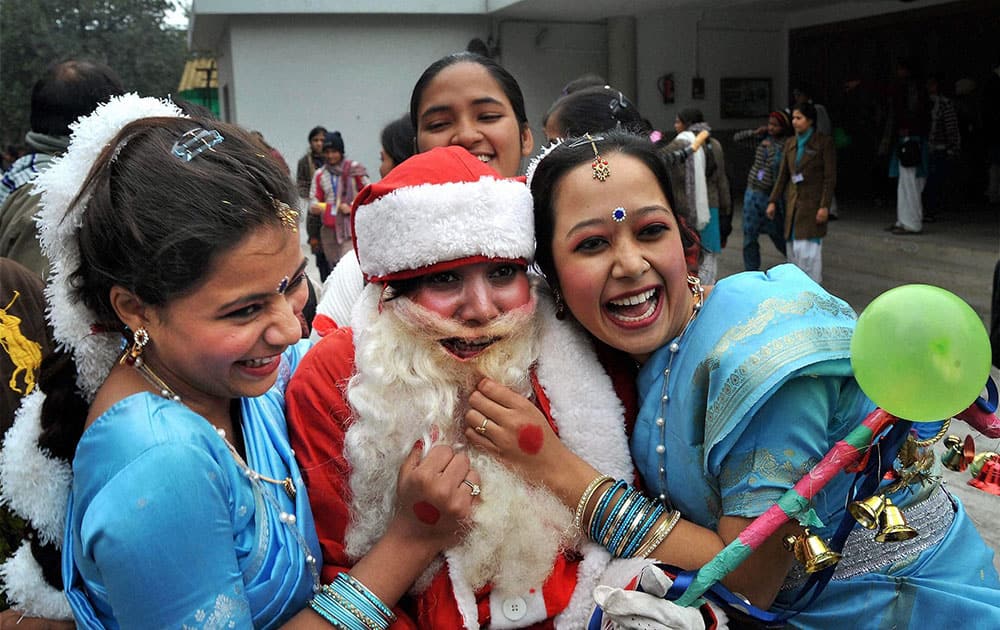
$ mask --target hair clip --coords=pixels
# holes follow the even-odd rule
[[[290,281],[288,276],[286,274],[279,283],[276,290],[277,294],[284,295],[287,290]]]
[[[605,89],[613,93],[617,93],[617,97],[613,96],[609,102],[609,108],[613,119],[620,124],[621,123],[620,116],[623,110],[630,110],[630,104],[622,93],[622,92],[608,86],[604,86]]]
[[[291,207],[286,203],[277,199],[272,199],[272,203],[279,218],[283,226],[287,227],[293,232],[298,232],[298,224],[299,212]]]
[[[620,206],[615,208],[612,212],[611,216],[614,221],[620,223],[624,221],[627,216],[626,210]]]
[[[221,143],[224,139],[222,135],[216,130],[208,130],[199,127],[191,130],[183,134],[174,144],[172,148],[172,154],[177,157],[186,161],[190,161],[195,157]]]

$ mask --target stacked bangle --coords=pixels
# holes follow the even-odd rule
[[[642,558],[647,558],[665,539],[672,531],[679,520],[681,515],[678,510],[674,510],[660,525],[647,543],[643,547],[639,549],[636,555]]]
[[[638,556],[646,557],[659,546],[676,525],[681,513],[673,511],[668,514],[666,508],[658,501],[646,497],[623,481],[619,480],[596,493],[610,478],[602,476],[594,479],[585,491],[578,505],[574,523],[578,526],[593,496],[597,494],[596,504],[587,523],[586,531],[590,538],[603,546],[614,556],[629,558]]]
[[[358,580],[346,573],[337,574],[333,582],[322,587],[310,601],[310,607],[336,628],[344,630],[386,630],[396,619],[395,614],[377,597]]]
[[[599,475],[592,480],[583,493],[575,511],[573,524],[576,529],[580,530],[582,525],[582,521],[586,508],[595,492],[600,486],[609,481],[614,481],[613,477],[606,475]]]

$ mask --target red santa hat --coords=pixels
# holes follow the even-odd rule
[[[461,146],[438,147],[409,158],[378,182],[367,186],[356,197],[353,206],[354,245],[362,271],[369,282],[380,282],[412,278],[476,262],[503,260],[527,264],[534,254],[532,197],[522,180],[503,178]]]

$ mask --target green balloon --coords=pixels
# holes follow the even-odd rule
[[[975,311],[959,297],[939,287],[915,284],[901,286],[887,291],[871,302],[858,319],[851,343],[851,362],[857,381],[865,393],[880,407],[897,417],[916,422],[932,422],[952,417],[973,403],[986,383],[990,367],[990,344],[984,325]]]

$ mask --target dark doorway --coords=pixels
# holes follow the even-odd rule
[[[956,188],[970,201],[979,200],[985,187],[986,155],[980,133],[984,116],[1000,116],[1000,112],[984,110],[980,99],[989,74],[1000,62],[1000,3],[995,0],[965,0],[892,14],[792,30],[789,35],[789,89],[803,82],[812,87],[814,100],[827,106],[838,141],[838,197],[845,200],[861,198],[893,204],[894,184],[886,178],[888,157],[878,155],[885,124],[886,90],[893,80],[897,61],[905,59],[912,63],[916,75],[939,74],[944,94],[954,99],[963,125],[962,182]],[[972,93],[955,95],[955,84],[961,79],[970,79],[977,87]],[[971,84],[966,80],[961,87],[966,88]]]

